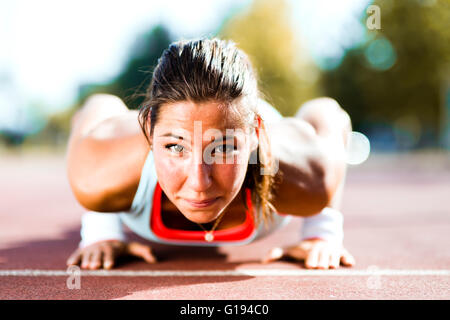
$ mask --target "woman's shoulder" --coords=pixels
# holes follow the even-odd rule
[[[99,126],[83,139],[77,155],[79,163],[78,170],[83,179],[74,179],[79,183],[72,183],[72,188],[78,201],[85,207],[90,210],[102,212],[116,212],[130,209],[140,181],[142,171],[149,152],[149,146],[142,132],[136,128],[136,122],[132,122],[133,118],[128,116],[127,118],[115,119],[108,119],[103,126]]]

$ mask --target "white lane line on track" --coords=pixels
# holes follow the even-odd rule
[[[374,275],[387,276],[450,276],[450,270],[396,270],[388,269],[366,270],[342,270],[337,269],[331,270],[292,270],[270,269],[242,269],[238,270],[194,270],[190,271],[176,270],[167,271],[161,270],[131,271],[133,270],[81,270],[79,275],[84,276],[119,277],[192,277],[215,276],[313,276],[370,276]],[[64,276],[75,274],[64,270],[46,270],[24,269],[22,270],[0,270],[0,276],[32,276],[41,277]]]

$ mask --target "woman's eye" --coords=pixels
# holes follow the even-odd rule
[[[222,144],[224,145],[220,145],[216,147],[215,146],[215,150],[218,150],[219,153],[227,153],[237,150],[234,147],[234,145],[228,144]]]
[[[217,146],[213,149],[214,153],[219,153],[223,154],[230,153],[236,150],[233,144],[224,144],[222,145]],[[182,146],[178,144],[169,144],[164,147],[174,153],[179,154],[184,152],[185,148]]]
[[[181,153],[184,149],[184,147],[178,144],[168,144],[170,145],[166,145],[165,148],[170,150],[171,151],[175,153]]]

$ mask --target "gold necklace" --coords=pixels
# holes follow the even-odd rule
[[[224,211],[220,216],[221,217],[217,218],[211,230],[209,231],[204,228],[200,223],[196,223],[205,231],[204,240],[208,242],[212,242],[214,239],[214,237],[213,232],[219,224],[224,215]]]

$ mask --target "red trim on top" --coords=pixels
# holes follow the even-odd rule
[[[205,234],[205,231],[193,231],[174,229],[166,227],[162,221],[161,212],[161,203],[162,189],[157,181],[154,194],[152,210],[150,222],[150,228],[157,237],[168,240],[184,240],[206,242],[204,238]],[[247,187],[246,192],[246,199],[249,210],[246,211],[246,219],[242,225],[222,230],[213,231],[214,237],[214,241],[211,243],[223,241],[239,241],[247,239],[252,233],[255,227],[252,213],[251,191]]]

